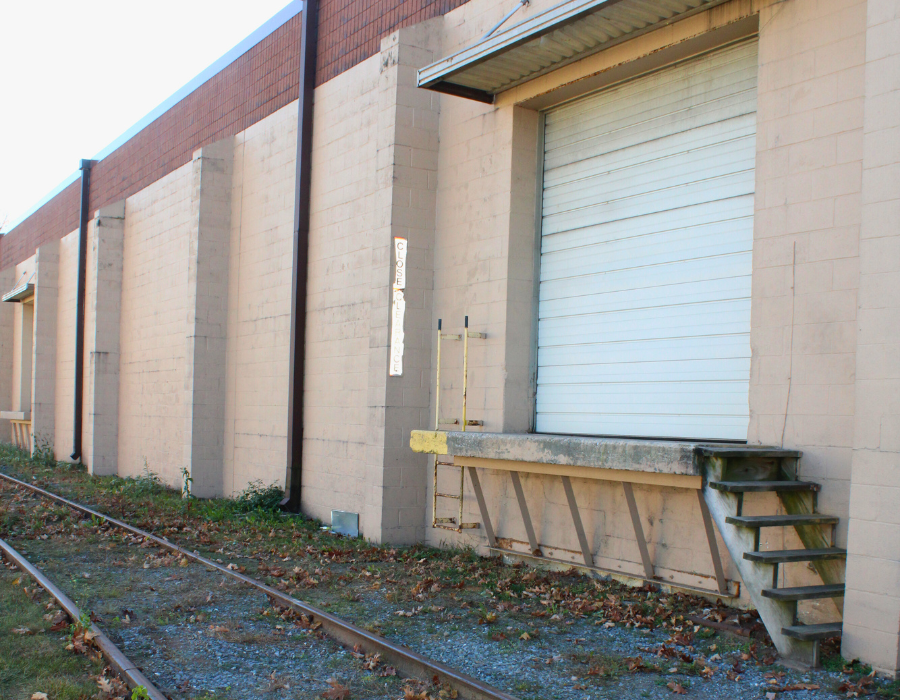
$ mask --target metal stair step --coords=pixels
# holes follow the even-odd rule
[[[721,482],[709,482],[709,487],[720,491],[734,493],[759,492],[795,492],[799,491],[818,492],[821,487],[817,483],[801,481],[725,481]]]
[[[784,588],[775,588],[763,589],[761,592],[763,596],[776,600],[785,601],[794,601],[840,597],[844,595],[845,584],[834,584],[832,585],[820,585]]]
[[[842,622],[829,622],[816,624],[804,625],[800,624],[782,628],[782,633],[786,636],[805,641],[816,641],[833,637],[841,636],[842,632]]]
[[[827,525],[839,523],[839,517],[817,514],[801,514],[799,515],[778,515],[756,516],[726,516],[726,523],[751,528],[804,525]]]
[[[839,559],[846,557],[847,551],[841,548],[823,548],[817,549],[775,550],[751,552],[744,552],[743,558],[750,561],[771,564]]]

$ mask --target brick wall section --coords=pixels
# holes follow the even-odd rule
[[[356,0],[325,0],[320,3],[317,66],[317,85],[324,83],[380,51],[381,39],[397,29],[409,26],[443,15],[464,4],[468,0],[376,0],[372,2],[360,2]]]
[[[15,228],[0,238],[0,270],[15,265],[32,256],[40,245],[60,238],[78,227],[78,217],[80,198],[80,181],[76,181],[67,187]]]
[[[93,172],[90,203],[91,211],[126,198],[189,162],[196,149],[240,132],[297,99],[301,18],[298,14],[229,65],[96,165]],[[468,0],[381,0],[369,3],[356,0],[326,0],[320,4],[317,69],[317,85],[323,84],[379,51],[381,38],[398,28],[408,26],[447,13]],[[58,239],[79,226],[80,182],[75,181],[0,240],[0,269],[4,269],[31,256],[42,243]]]

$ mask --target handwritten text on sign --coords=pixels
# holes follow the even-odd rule
[[[404,291],[406,284],[406,266],[408,243],[407,239],[395,236],[394,240],[395,258],[395,272],[393,282],[392,293],[391,330],[389,376],[401,376],[403,371],[404,333],[405,300]]]

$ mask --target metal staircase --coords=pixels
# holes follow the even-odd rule
[[[796,475],[800,452],[767,448],[702,446],[695,449],[705,473],[704,497],[732,558],[740,571],[744,584],[780,654],[789,663],[801,666],[817,666],[819,662],[819,641],[841,635],[841,621],[805,625],[799,622],[797,613],[799,601],[829,598],[836,599],[837,610],[842,611],[844,562],[847,550],[835,547],[834,538],[838,518],[817,512],[818,484],[797,480]],[[793,527],[804,545],[804,549],[760,550],[760,535],[762,528]],[[780,567],[807,562],[813,564],[823,584],[783,588],[778,586]],[[784,515],[744,515],[744,502],[747,494],[776,493],[785,511]]]

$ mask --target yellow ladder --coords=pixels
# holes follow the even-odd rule
[[[436,369],[435,414],[435,430],[439,430],[441,425],[452,425],[461,424],[461,428],[464,432],[467,426],[479,426],[484,423],[479,420],[467,420],[467,390],[468,344],[469,338],[485,338],[487,334],[468,331],[468,316],[465,316],[465,334],[446,334],[442,332],[442,319],[438,319]],[[434,455],[433,464],[433,488],[432,527],[459,532],[464,529],[476,529],[480,527],[479,523],[463,523],[465,475],[465,469],[449,461],[441,461],[438,455]],[[441,419],[440,414],[440,402],[441,348],[442,340],[459,340],[463,339],[463,383],[462,420],[452,419]],[[451,467],[459,470],[459,494],[440,493],[438,486],[438,467]],[[458,517],[437,517],[438,497],[458,501]]]

